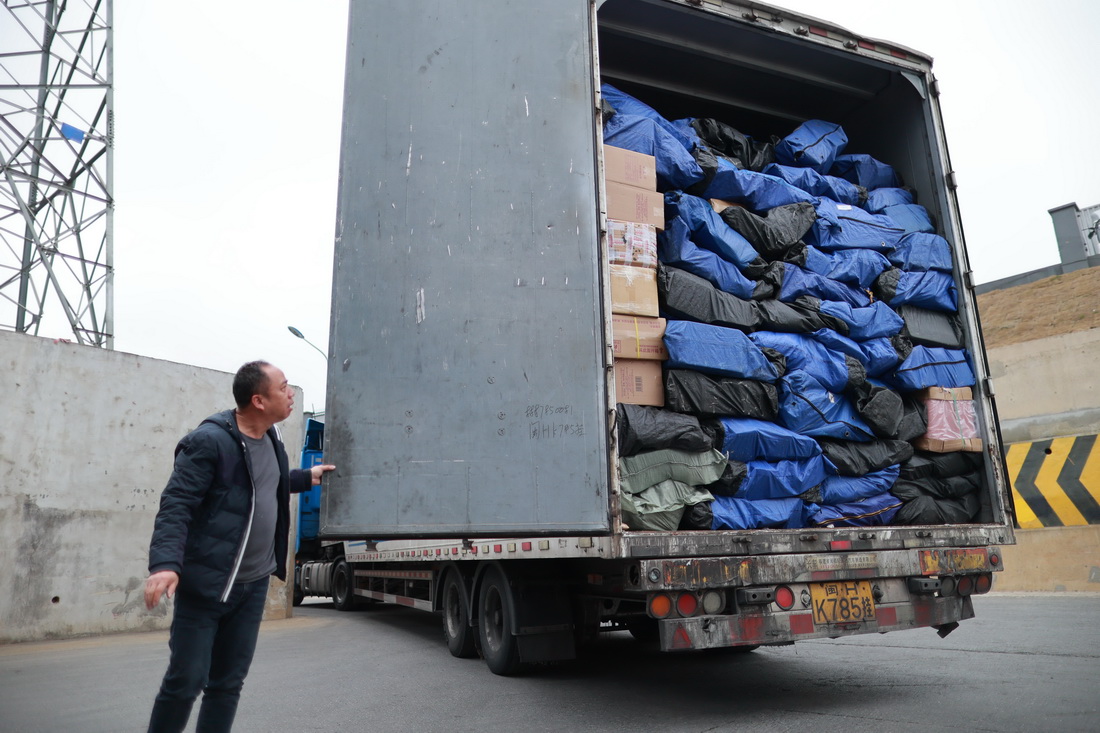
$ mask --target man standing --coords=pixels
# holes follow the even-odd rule
[[[322,464],[309,470],[289,470],[287,454],[273,426],[291,415],[294,395],[283,372],[265,361],[244,364],[234,377],[233,393],[237,408],[212,415],[180,441],[176,449],[173,472],[162,495],[150,547],[149,574],[145,589],[146,607],[155,608],[163,594],[176,599],[170,634],[170,663],[153,706],[149,732],[183,731],[198,693],[203,693],[197,726],[199,733],[231,730],[242,687],[254,653],[271,573],[286,581],[289,525],[289,494],[319,484],[322,475],[336,467]]]

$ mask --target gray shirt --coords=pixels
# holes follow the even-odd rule
[[[236,582],[251,582],[270,575],[276,568],[274,547],[277,516],[277,491],[280,475],[274,446],[268,434],[257,440],[241,433],[249,456],[255,492],[255,506],[250,533]]]

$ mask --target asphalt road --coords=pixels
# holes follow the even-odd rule
[[[619,632],[599,641],[583,659],[505,679],[491,674],[480,660],[456,660],[446,651],[437,616],[387,605],[363,612],[339,613],[328,604],[306,603],[291,620],[266,622],[238,714],[237,733],[288,731],[662,731],[796,731],[800,733],[884,731],[1095,731],[1100,729],[1100,595],[993,595],[975,599],[977,615],[944,640],[928,629],[761,649],[751,653],[662,654]],[[144,731],[150,705],[167,661],[166,633],[147,633],[0,646],[0,733]]]

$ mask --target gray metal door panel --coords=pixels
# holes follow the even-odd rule
[[[600,287],[592,45],[588,0],[371,1],[351,3],[334,275],[325,458],[339,466],[322,495],[321,532],[331,537],[606,531],[608,527],[607,397]]]

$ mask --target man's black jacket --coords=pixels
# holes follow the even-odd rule
[[[174,470],[162,495],[150,546],[149,573],[173,569],[180,577],[179,591],[210,599],[225,600],[236,578],[252,516],[255,494],[248,456],[232,409],[211,415],[180,441],[176,448]],[[278,509],[275,540],[276,576],[285,581],[289,526],[289,493],[310,489],[311,477],[309,470],[289,469],[286,450],[272,427],[267,431],[274,444],[280,473],[277,495]]]

